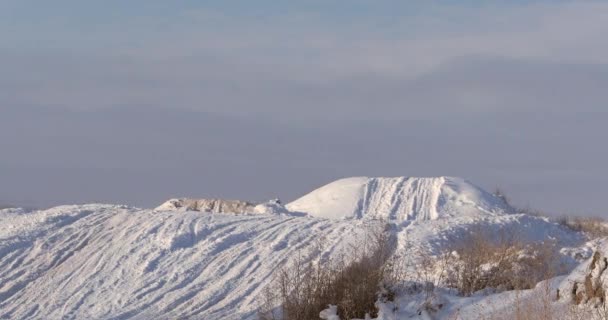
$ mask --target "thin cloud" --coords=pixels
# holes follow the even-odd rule
[[[604,206],[598,192],[605,190],[607,152],[598,146],[604,145],[608,78],[608,45],[603,39],[608,30],[608,4],[597,2],[564,2],[515,5],[495,4],[478,7],[434,5],[413,8],[397,7],[392,14],[350,11],[340,15],[315,9],[246,14],[224,8],[206,9],[179,8],[159,18],[152,11],[115,17],[111,25],[88,25],[81,19],[50,19],[25,26],[2,19],[0,33],[5,40],[0,48],[1,123],[0,148],[13,151],[0,159],[0,175],[5,178],[2,203],[36,199],[42,204],[86,201],[129,202],[150,207],[170,195],[209,195],[261,200],[278,196],[290,199],[336,177],[355,175],[459,175],[490,188],[501,184],[520,201],[555,211],[573,211],[584,204],[586,211],[600,211]]]

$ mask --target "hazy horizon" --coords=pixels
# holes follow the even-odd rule
[[[335,179],[352,176],[459,176],[490,191],[500,186],[516,204],[559,214],[589,214],[605,216],[603,197],[608,193],[608,150],[603,146],[608,135],[608,42],[603,40],[608,31],[608,1],[410,1],[364,1],[248,2],[144,1],[89,3],[62,0],[46,3],[10,0],[0,3],[0,151],[0,204],[43,207],[71,203],[100,202],[152,207],[173,196],[216,197],[261,201],[277,197],[289,201]]]

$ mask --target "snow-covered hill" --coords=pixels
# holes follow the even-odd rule
[[[323,254],[328,255],[347,238],[362,232],[361,225],[347,222],[318,219],[284,217],[275,215],[237,215],[143,210],[119,206],[101,205],[65,206],[37,212],[24,212],[8,209],[0,213],[0,319],[40,318],[49,319],[128,319],[188,318],[209,319],[239,319],[253,316],[257,307],[256,296],[271,277],[275,269],[300,251],[304,251],[323,238]]]
[[[339,180],[322,187],[287,205],[288,210],[306,212],[313,216],[328,218],[379,218],[396,221],[425,220],[432,220],[459,215],[475,213],[503,213],[513,211],[502,199],[487,192],[462,179],[453,177],[419,178],[400,177],[392,178],[378,178],[357,177]]]
[[[514,213],[502,200],[461,179],[460,178],[350,178],[331,183],[283,207],[274,201],[238,214],[186,211],[175,208],[142,209],[112,205],[63,206],[41,211],[14,209],[0,209],[0,319],[175,319],[253,319],[260,304],[260,293],[280,268],[297,257],[313,261],[326,259],[367,237],[370,224],[389,222],[396,240],[393,254],[403,256],[412,250],[425,250],[434,254],[475,228],[482,228],[495,235],[510,229],[524,241],[554,239],[563,250],[565,260],[586,241],[582,236],[545,218]]]

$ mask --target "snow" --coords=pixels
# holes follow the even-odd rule
[[[313,216],[335,219],[348,218],[378,218],[402,222],[416,220],[424,221],[437,219],[479,211],[490,213],[499,213],[513,211],[499,198],[486,192],[463,179],[451,177],[421,178],[398,177],[392,178],[377,178],[358,177],[339,180],[322,187],[287,205],[288,210],[306,212]]]
[[[337,313],[338,311],[338,309],[336,305],[329,305],[328,308],[322,311],[321,311],[319,315],[320,319],[329,320],[340,320],[340,319]]]
[[[238,215],[144,210],[110,205],[62,206],[61,207],[25,214],[13,211],[1,213],[0,220],[3,226],[13,226],[9,232],[2,231],[0,243],[0,318],[23,318],[29,315],[38,318],[54,319],[71,318],[167,318],[204,317],[208,319],[237,319],[254,317],[258,303],[256,297],[265,284],[269,282],[275,270],[298,252],[304,252],[320,239],[323,239],[323,254],[329,255],[341,245],[346,235],[362,233],[362,226],[340,221],[271,215]]]
[[[353,216],[358,208],[359,201],[364,197],[364,188],[369,179],[364,177],[357,177],[355,178],[349,178],[336,181],[318,189],[307,195],[293,202],[287,204],[286,208],[292,211],[306,212],[314,216],[336,219]]]
[[[280,268],[297,257],[314,261],[326,259],[365,239],[371,223],[390,223],[396,239],[395,256],[403,257],[420,249],[435,255],[478,227],[498,236],[503,232],[515,232],[522,241],[553,240],[561,249],[563,257],[573,268],[589,257],[597,243],[587,243],[584,237],[545,218],[515,213],[502,200],[459,178],[367,178],[359,177],[340,180],[323,187],[285,206],[274,200],[251,207],[250,212],[220,213],[184,210],[182,205],[165,205],[154,210],[115,205],[95,204],[58,207],[46,210],[2,209],[0,215],[0,319],[42,318],[49,319],[137,319],[166,318],[255,319],[263,290]],[[446,306],[433,316],[421,309],[422,297],[402,296],[395,303],[379,304],[381,312],[378,319],[431,318],[457,314],[474,316],[476,308],[489,301],[506,306],[511,293],[465,298],[456,297],[443,287],[435,299]],[[322,313],[326,319],[336,319],[332,306]],[[216,208],[234,208],[223,203]],[[579,278],[582,269],[570,277]]]

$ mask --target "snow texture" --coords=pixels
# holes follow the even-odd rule
[[[67,206],[29,213],[12,210],[0,212],[1,231],[0,236],[0,319],[38,318],[53,319],[121,319],[182,318],[237,319],[254,317],[258,303],[256,298],[275,270],[299,252],[313,246],[319,239],[323,239],[323,255],[330,255],[347,235],[362,232],[361,226],[345,222],[322,219],[269,215],[237,215],[144,210],[119,206],[103,205]]]
[[[377,178],[358,177],[339,180],[322,187],[287,205],[288,210],[306,212],[313,216],[336,219],[347,218],[379,218],[401,222],[415,220],[423,221],[449,217],[473,211],[480,211],[490,213],[500,213],[513,211],[504,201],[498,197],[488,193],[464,180],[459,178],[448,177],[426,178],[409,178],[405,177],[387,178]]]
[[[412,250],[427,250],[434,254],[479,226],[497,235],[506,230],[516,230],[521,239],[528,241],[554,239],[563,250],[564,257],[588,258],[590,250],[576,248],[586,245],[582,236],[545,218],[514,213],[502,200],[461,179],[442,177],[438,178],[350,178],[337,181],[319,189],[285,206],[275,201],[257,205],[246,205],[247,210],[241,210],[243,202],[217,204],[211,208],[239,214],[184,210],[184,203],[166,204],[153,210],[114,205],[96,204],[58,207],[46,210],[0,209],[0,319],[255,319],[263,290],[280,268],[297,257],[315,261],[327,259],[368,236],[370,223],[390,223],[396,240],[394,254],[403,256]],[[477,300],[457,299],[447,295],[443,315],[458,309],[464,315]],[[380,305],[381,319],[398,319],[390,306]],[[403,301],[400,305],[404,315],[420,306]],[[330,308],[322,315],[331,319],[334,313]]]

